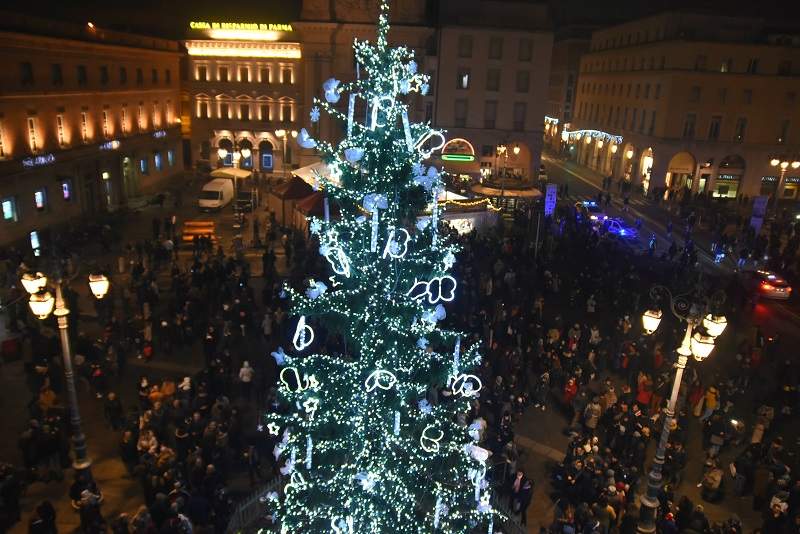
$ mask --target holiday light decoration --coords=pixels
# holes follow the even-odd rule
[[[332,204],[339,216],[309,217],[309,227],[330,270],[324,283],[311,279],[298,289],[284,288],[297,324],[292,335],[292,351],[277,350],[271,354],[280,367],[277,410],[264,416],[269,435],[276,440],[273,451],[287,479],[280,499],[265,502],[282,533],[291,534],[421,534],[426,533],[463,534],[491,528],[493,512],[485,479],[487,454],[477,443],[462,417],[483,386],[473,373],[480,360],[477,345],[466,345],[465,334],[441,326],[447,315],[445,307],[459,300],[459,286],[451,273],[459,248],[438,231],[447,202],[436,200],[443,187],[441,172],[425,160],[446,145],[445,133],[425,123],[412,123],[409,105],[428,90],[428,77],[420,72],[409,48],[388,46],[388,0],[381,0],[376,42],[355,41],[356,80],[327,80],[312,105],[311,122],[322,121],[321,114],[346,126],[347,137],[335,143],[300,132],[299,142],[317,151],[330,172],[317,177],[326,202]],[[425,396],[432,389],[453,391],[446,402],[440,404]],[[323,353],[333,338],[343,340],[336,355]],[[357,100],[365,103],[364,113],[355,114]],[[432,213],[424,213],[433,202]]]

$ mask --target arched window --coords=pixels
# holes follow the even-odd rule
[[[253,169],[253,157],[252,152],[253,146],[251,142],[247,139],[242,139],[239,143],[239,149],[243,151],[246,149],[250,151],[250,156],[246,158],[242,157],[240,160],[240,168],[247,169]]]
[[[226,153],[224,158],[221,158],[221,162],[223,166],[229,167],[233,166],[233,143],[230,139],[224,138],[219,141],[219,149],[225,149]]]
[[[262,140],[259,144],[260,170],[265,171],[273,171],[273,145],[267,140]]]

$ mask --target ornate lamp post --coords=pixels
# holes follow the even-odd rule
[[[91,480],[91,461],[87,453],[86,442],[82,427],[72,364],[72,357],[68,332],[68,316],[70,312],[65,303],[62,292],[62,279],[59,274],[51,284],[55,291],[55,297],[47,290],[49,278],[41,272],[23,274],[20,281],[24,288],[30,295],[29,306],[33,314],[41,320],[47,319],[51,313],[55,313],[59,330],[67,395],[70,412],[70,419],[73,430],[72,440],[75,455],[73,465],[76,477],[83,472]],[[108,292],[110,285],[108,278],[102,274],[89,274],[88,282],[93,295],[98,299],[102,299]]]
[[[780,213],[779,212],[778,202],[782,195],[783,191],[785,176],[786,172],[791,165],[792,170],[800,168],[800,161],[796,158],[791,158],[784,156],[770,158],[770,166],[779,168],[779,180],[776,188],[773,208],[776,221]]]
[[[638,533],[652,533],[656,531],[656,518],[659,505],[659,495],[663,483],[662,472],[671,426],[675,418],[677,401],[684,369],[691,355],[700,363],[709,356],[714,347],[715,338],[721,335],[727,325],[726,317],[712,314],[725,301],[725,294],[721,292],[714,293],[705,303],[699,305],[686,295],[673,296],[669,289],[663,286],[657,285],[651,288],[651,296],[656,301],[660,294],[668,299],[669,309],[678,320],[686,322],[686,330],[681,344],[677,351],[676,372],[668,405],[664,412],[663,427],[654,458],[648,477],[647,492],[641,497]],[[643,330],[649,335],[657,330],[663,314],[661,310],[654,309],[645,311],[642,317]],[[701,325],[706,334],[701,333]]]

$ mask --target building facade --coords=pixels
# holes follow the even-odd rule
[[[183,119],[191,124],[189,129],[192,160],[196,166],[210,168],[233,166],[265,173],[284,172],[300,164],[292,132],[296,136],[302,122],[299,116],[305,111],[303,90],[302,49],[292,24],[257,23],[191,22],[189,31],[193,38],[185,42],[188,61],[186,88],[188,104],[183,111]]]
[[[590,51],[582,56],[575,108],[568,149],[572,158],[602,173],[623,177],[647,192],[668,195],[670,190],[678,194],[708,192],[719,199],[774,193],[780,173],[770,163],[774,158],[791,157],[800,151],[800,40],[795,36],[767,33],[761,20],[682,13],[666,13],[593,32]],[[794,198],[800,186],[800,170],[789,168],[781,198]]]
[[[561,133],[565,127],[569,129],[573,115],[581,57],[589,50],[591,29],[580,26],[569,26],[558,31],[554,40],[551,59],[547,105],[544,127],[544,136],[545,142],[551,149],[558,150],[561,145]]]
[[[105,31],[92,26],[78,27],[49,21],[45,22],[10,14],[0,24],[0,208],[0,246],[26,241],[36,250],[46,239],[49,229],[75,218],[113,210],[144,194],[163,188],[182,171],[178,108],[179,104],[179,50],[176,42]]]
[[[454,174],[497,174],[532,177],[538,167],[542,145],[543,123],[546,108],[553,35],[549,27],[546,8],[543,4],[469,0],[455,1],[447,0],[440,3],[439,19],[434,54],[427,57],[425,65],[432,77],[432,92],[425,98],[426,114],[436,126],[446,129],[451,143],[442,150],[445,157],[451,152],[474,157],[474,161],[445,161],[445,169]]]

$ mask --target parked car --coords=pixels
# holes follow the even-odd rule
[[[216,178],[205,184],[200,192],[198,200],[198,207],[202,210],[220,210],[231,202],[234,194],[233,187],[233,183],[230,179],[224,178]]]

